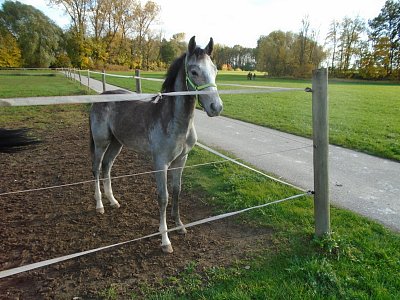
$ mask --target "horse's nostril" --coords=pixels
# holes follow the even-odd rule
[[[211,110],[216,111],[217,111],[215,107],[215,104],[213,103],[212,102],[210,106]]]

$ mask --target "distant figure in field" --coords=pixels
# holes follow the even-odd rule
[[[256,79],[256,75],[257,74],[253,73],[252,78],[254,81]]]
[[[247,75],[247,79],[250,80],[252,80],[252,74],[250,71]]]

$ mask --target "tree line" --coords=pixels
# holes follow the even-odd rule
[[[367,79],[395,79],[400,80],[400,0],[387,0],[378,15],[373,19],[366,21],[360,17],[351,18],[346,17],[339,21],[335,20],[331,22],[326,40],[328,51],[330,73],[334,76],[339,77],[355,77]]]
[[[186,50],[185,33],[177,33],[168,40],[154,28],[158,21],[161,8],[157,3],[150,0],[143,4],[138,0],[48,0],[48,4],[62,7],[71,20],[69,27],[63,30],[44,14],[32,6],[23,4],[19,2],[5,1],[0,10],[0,67],[54,67],[100,68],[160,70],[165,69],[178,56]],[[214,61],[220,70],[232,70],[261,71],[273,76],[309,77],[312,69],[318,68],[322,64],[327,64],[331,75],[337,77],[376,79],[400,79],[400,0],[387,0],[378,15],[373,19],[366,21],[360,17],[346,17],[341,20],[332,20],[324,46],[319,43],[319,32],[312,28],[308,17],[304,17],[297,32],[274,31],[258,39],[256,48],[247,48],[237,45],[232,47],[216,44],[214,48]]]

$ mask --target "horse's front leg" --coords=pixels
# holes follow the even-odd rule
[[[187,158],[187,154],[182,157],[178,157],[171,165],[171,170],[170,170],[172,177],[172,190],[173,188],[172,197],[172,206],[171,215],[175,221],[176,225],[182,227],[178,232],[186,235],[187,230],[185,229],[183,224],[180,218],[179,204],[179,200],[181,189],[181,181],[183,169],[185,165]]]
[[[157,185],[158,196],[158,200],[160,213],[160,223],[159,230],[162,236],[162,241],[161,248],[164,253],[172,253],[173,249],[170,241],[168,235],[167,230],[168,230],[166,218],[166,210],[168,203],[167,177],[167,166],[164,164],[157,164],[156,162],[155,167],[157,171],[155,176]]]

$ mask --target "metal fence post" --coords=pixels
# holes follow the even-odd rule
[[[140,71],[141,70],[137,69],[135,71],[135,76],[136,88],[136,92],[138,93],[142,93],[141,82],[140,75]]]
[[[313,132],[313,146],[314,182],[314,189],[315,193],[314,198],[315,230],[316,236],[321,236],[330,233],[330,215],[329,192],[328,162],[329,142],[328,111],[328,73],[326,68],[321,68],[323,69],[314,70],[312,80],[312,98]]]

